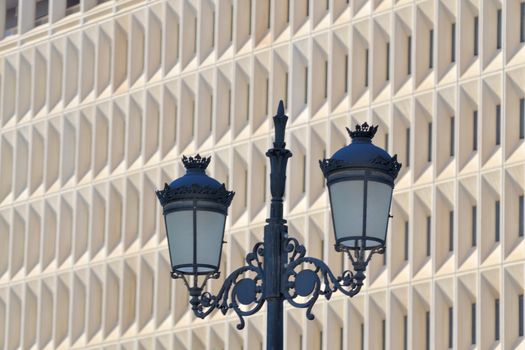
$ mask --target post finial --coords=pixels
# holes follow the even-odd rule
[[[275,132],[274,147],[277,148],[284,148],[286,145],[284,141],[285,129],[288,118],[284,112],[284,103],[280,99],[277,110],[277,114],[273,118],[275,128]]]
[[[282,98],[279,102],[277,111],[277,115],[284,115],[284,104]]]

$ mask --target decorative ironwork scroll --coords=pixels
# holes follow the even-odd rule
[[[348,296],[352,297],[360,292],[365,276],[364,272],[373,254],[378,253],[383,253],[383,249],[374,249],[367,251],[364,249],[352,252],[348,251],[347,253],[353,265],[354,271],[347,270],[343,272],[341,276],[336,276],[330,269],[325,262],[319,259],[306,256],[306,249],[294,238],[288,238],[285,243],[285,250],[288,254],[289,258],[289,262],[283,273],[282,292],[286,300],[295,307],[302,308],[306,308],[306,317],[310,320],[314,320],[312,309],[319,297],[324,296],[328,301],[334,292],[339,291]]]
[[[206,283],[209,278],[217,278],[219,274],[207,276],[200,286],[190,286],[184,275],[172,275],[173,278],[182,278],[190,292],[190,304],[195,315],[200,318],[204,318],[210,314],[213,310],[218,309],[225,315],[229,310],[233,310],[239,317],[239,323],[236,327],[240,330],[244,328],[245,324],[244,317],[252,315],[259,311],[263,305],[265,300],[264,295],[264,272],[261,259],[263,255],[263,243],[259,242],[254,247],[252,252],[248,253],[245,260],[247,265],[241,267],[232,272],[225,280],[219,292],[215,295],[203,290]],[[253,277],[246,277],[251,274]]]

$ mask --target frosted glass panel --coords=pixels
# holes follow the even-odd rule
[[[193,264],[193,213],[191,209],[186,211],[177,211],[166,214],[166,220],[168,236],[168,243],[170,247],[170,255],[172,266],[175,266],[181,264]],[[178,269],[185,272],[191,272],[191,267]]]
[[[204,264],[218,266],[222,245],[224,223],[225,221],[225,215],[216,212],[206,211],[197,211],[197,230],[198,234],[197,239],[197,246],[198,264]],[[208,271],[213,270],[208,268],[199,268],[199,271]]]
[[[362,236],[363,208],[363,181],[343,181],[335,183],[330,186],[331,204],[333,213],[335,233],[338,239],[343,237],[352,236]],[[353,242],[349,241],[345,245],[349,245]]]
[[[366,233],[367,237],[374,237],[383,240],[385,239],[391,201],[392,189],[389,185],[379,182],[369,181],[367,191],[368,195],[367,202],[367,210]]]

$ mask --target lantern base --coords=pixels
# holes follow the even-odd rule
[[[205,264],[182,264],[178,265],[172,266],[173,273],[185,275],[204,275],[213,274],[218,271],[218,267],[213,265]]]
[[[385,247],[385,241],[378,238],[373,237],[361,236],[349,236],[337,240],[335,246],[336,251],[341,252],[353,251],[360,250],[377,250]],[[377,251],[381,254],[382,252]]]

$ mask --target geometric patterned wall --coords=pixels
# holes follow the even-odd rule
[[[0,348],[181,349],[260,349],[265,340],[265,312],[249,317],[244,331],[237,331],[235,315],[216,313],[205,320],[195,319],[189,308],[187,291],[180,281],[172,281],[161,211],[153,190],[183,173],[181,154],[213,155],[210,173],[237,192],[229,214],[222,263],[222,277],[242,264],[245,254],[263,235],[269,193],[266,151],[273,135],[271,119],[280,98],[284,99],[289,120],[287,142],[293,153],[289,166],[285,210],[291,233],[305,243],[310,254],[325,259],[337,273],[349,262],[333,250],[333,235],[328,199],[318,161],[349,142],[343,127],[366,121],[380,125],[374,142],[396,154],[404,165],[396,183],[386,257],[376,256],[369,267],[364,291],[352,299],[336,294],[330,302],[319,301],[314,309],[316,320],[307,321],[303,310],[288,308],[285,318],[286,350],[363,349],[524,349],[523,328],[525,273],[525,244],[523,236],[525,177],[525,6],[518,0],[326,0],[114,0],[0,0],[0,28],[5,28],[0,54]],[[216,290],[223,280],[211,281],[209,287]]]

